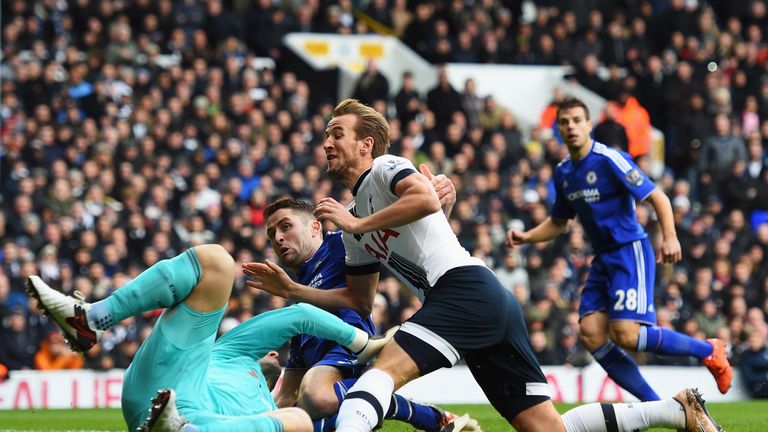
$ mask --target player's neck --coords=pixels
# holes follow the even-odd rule
[[[588,155],[591,150],[593,143],[592,139],[587,141],[578,147],[574,146],[567,146],[570,154],[571,160],[578,161],[584,158]]]
[[[344,183],[350,190],[354,190],[355,186],[358,182],[361,176],[372,167],[373,161],[371,160],[367,162],[359,165],[349,171],[349,175],[344,179]]]

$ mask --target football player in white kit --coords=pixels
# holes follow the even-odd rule
[[[347,99],[337,106],[327,127],[323,147],[327,156],[329,175],[352,189],[354,200],[347,208],[331,198],[321,200],[314,211],[317,218],[330,220],[342,230],[346,256],[348,291],[369,297],[376,290],[381,263],[388,268],[422,300],[423,307],[401,326],[394,339],[385,346],[373,368],[366,372],[348,392],[338,414],[337,432],[369,432],[379,424],[388,408],[392,392],[412,380],[442,367],[450,367],[464,357],[474,377],[494,407],[519,431],[565,431],[566,427],[551,402],[547,382],[532,351],[520,305],[482,261],[472,257],[459,243],[441,209],[440,190],[436,191],[426,176],[418,174],[410,160],[386,154],[390,137],[388,123],[379,113],[355,100]],[[687,388],[672,399],[635,405],[629,404],[590,404],[573,410],[566,417],[567,431],[604,430],[611,431],[642,430],[649,426],[683,427],[691,430],[707,422],[702,430],[717,431],[697,392]],[[272,266],[263,266],[264,277],[279,270]]]

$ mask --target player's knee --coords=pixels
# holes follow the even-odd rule
[[[299,407],[306,411],[312,419],[317,419],[326,418],[338,411],[339,407],[339,401],[332,389],[322,389],[316,388],[310,389],[302,388],[299,393],[297,402]]]
[[[612,327],[610,331],[611,335],[611,340],[616,344],[625,349],[632,350],[637,350],[638,330],[631,328],[614,328]]]
[[[591,352],[597,349],[603,345],[608,341],[608,335],[602,332],[586,332],[582,329],[579,335],[579,339],[581,343],[585,348]]]
[[[223,246],[216,244],[205,244],[207,245],[196,246],[195,250],[204,274],[205,271],[230,275],[234,275],[235,263],[232,257]]]
[[[286,408],[280,410],[281,415],[278,417],[283,424],[283,430],[286,432],[313,432],[313,425],[312,420],[307,412],[299,408]]]
[[[190,294],[185,301],[189,306],[198,311],[205,312],[218,309],[225,305],[229,299],[234,281],[235,269],[234,259],[222,246],[213,244],[195,246],[194,250],[201,268],[201,277],[195,288]]]

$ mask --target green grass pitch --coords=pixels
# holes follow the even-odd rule
[[[126,429],[120,411],[116,409],[80,409],[76,410],[32,410],[0,411],[0,431],[32,430],[43,431],[117,431]],[[727,432],[760,432],[768,430],[768,401],[749,401],[736,403],[715,403],[708,405],[711,414]],[[444,405],[446,409],[458,413],[468,413],[479,420],[482,429],[486,432],[506,432],[512,429],[489,405]],[[380,431],[387,432],[409,432],[414,430],[403,423],[388,421]],[[574,405],[557,404],[558,411],[564,412]]]

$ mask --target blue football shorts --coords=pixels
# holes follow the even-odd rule
[[[656,325],[656,316],[654,304],[655,254],[648,238],[629,243],[595,256],[589,276],[581,295],[579,311],[581,318],[593,312],[607,311],[611,320],[627,320],[649,325]]]

